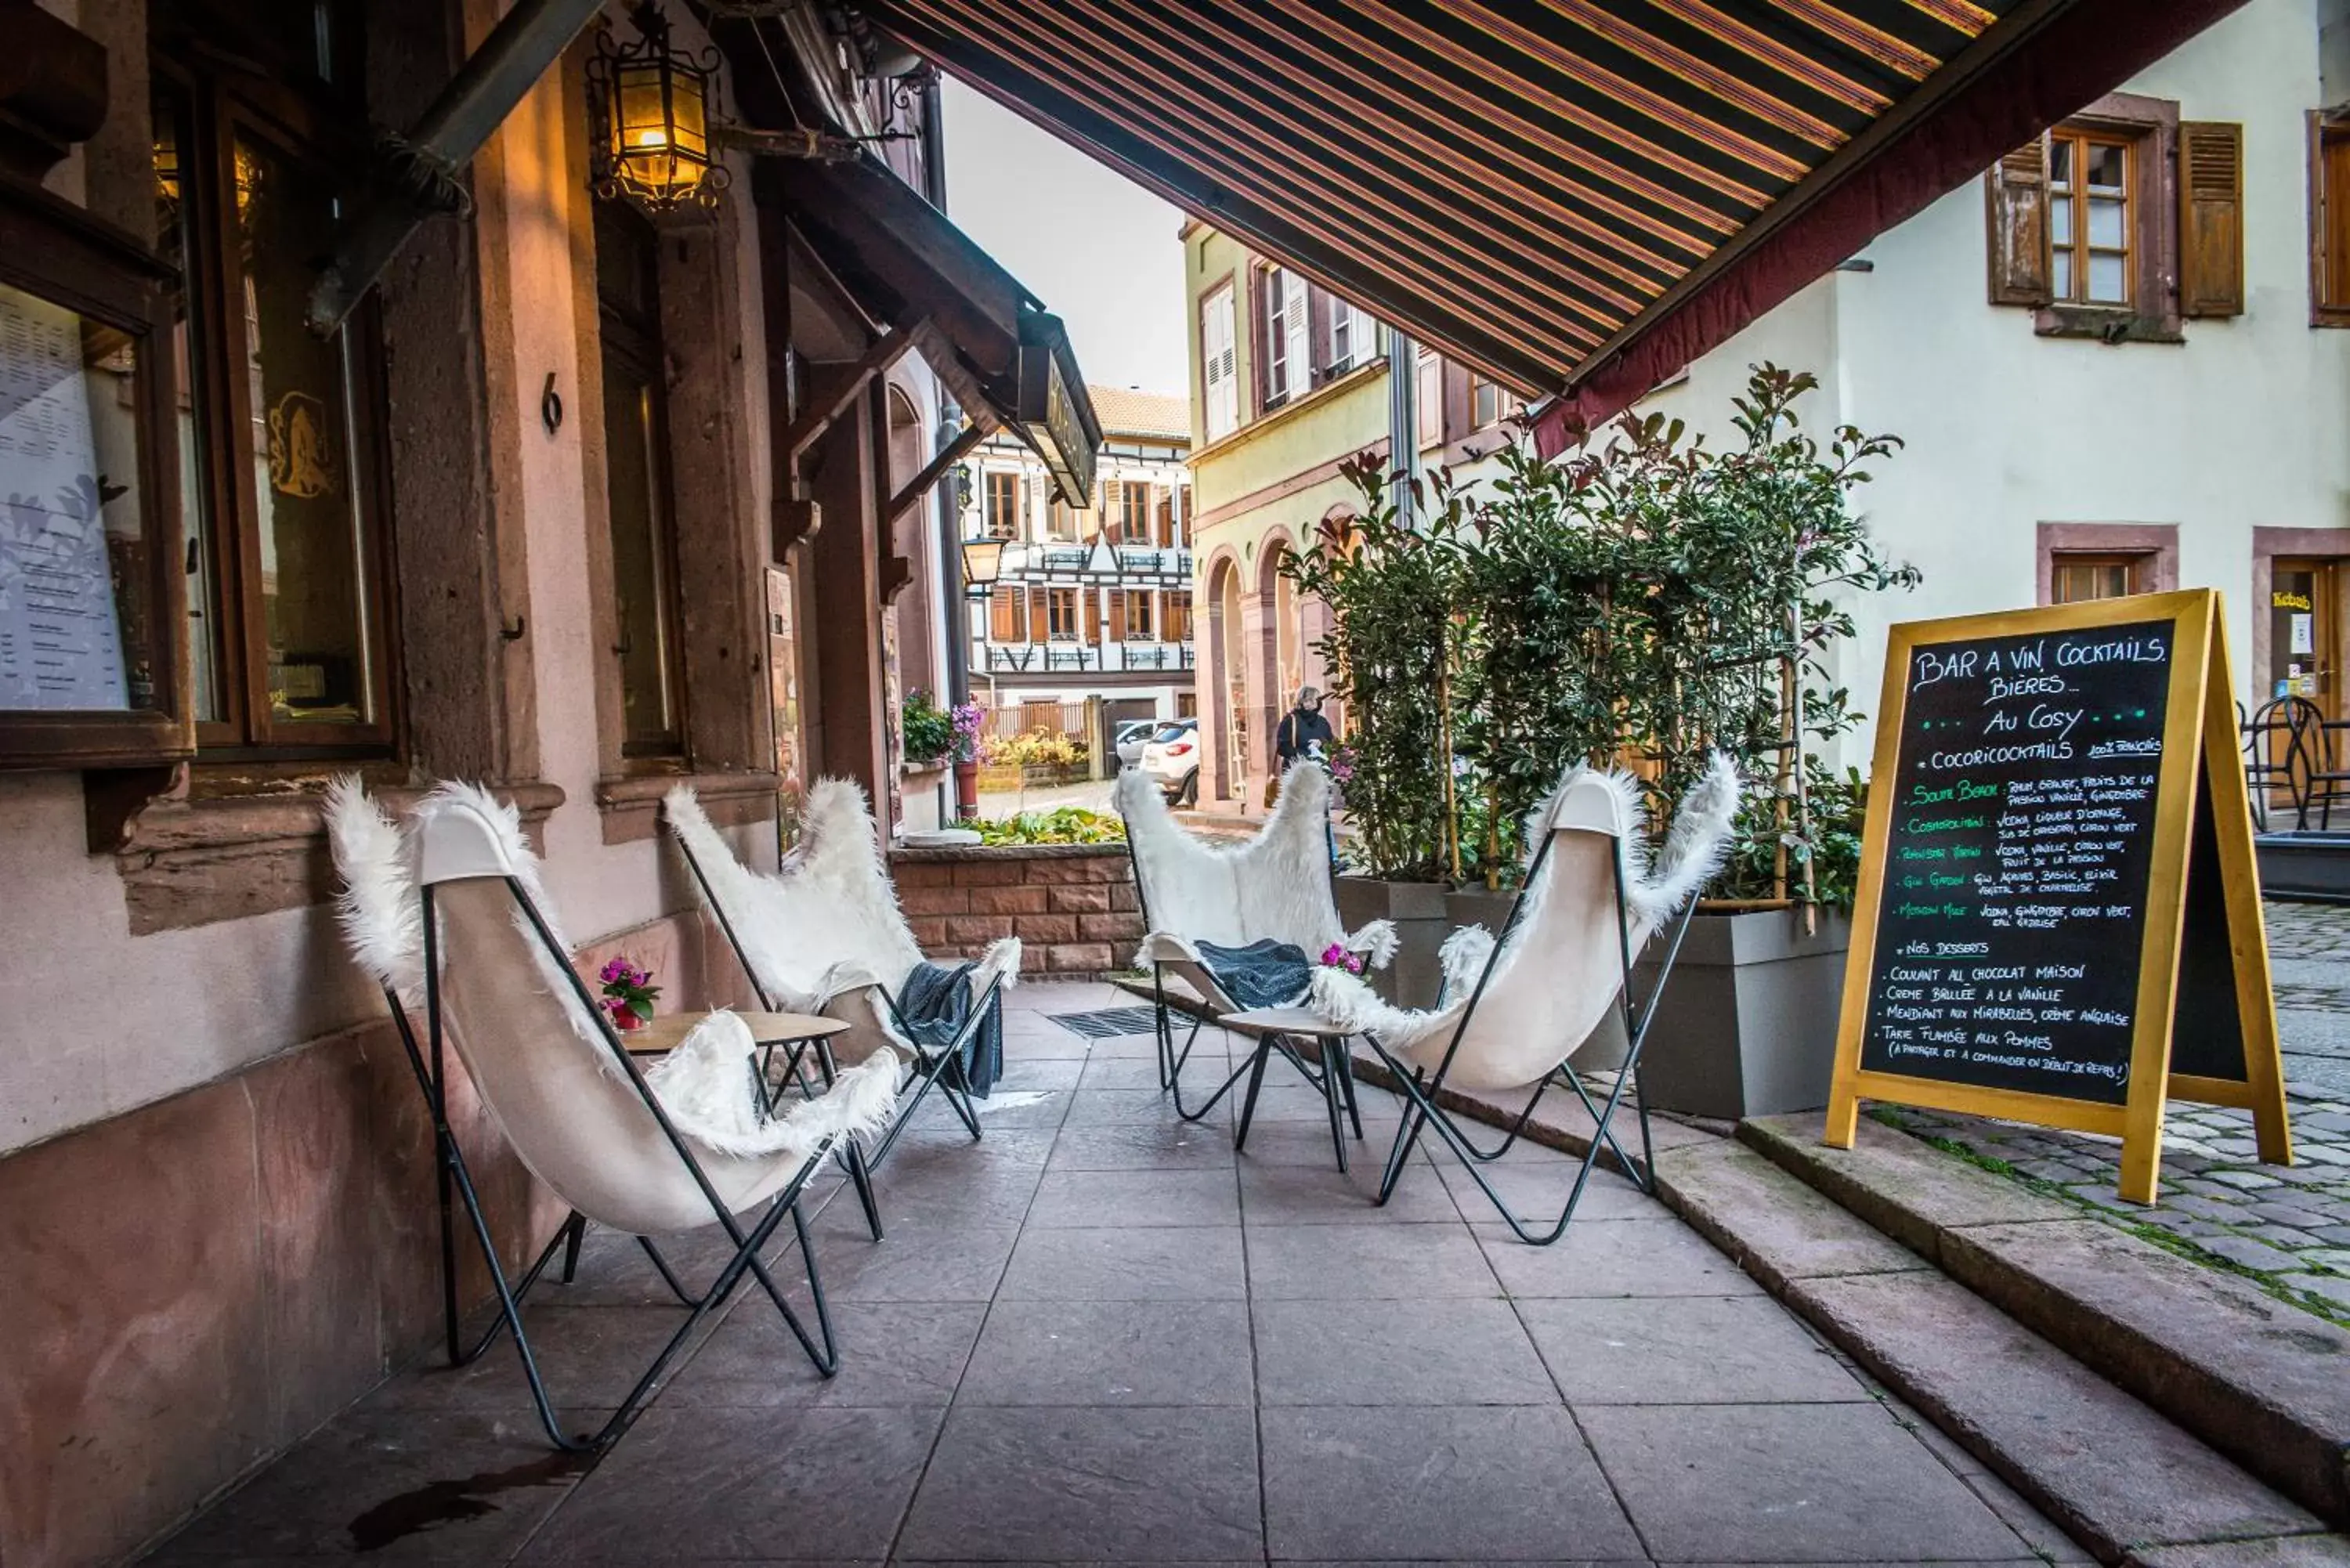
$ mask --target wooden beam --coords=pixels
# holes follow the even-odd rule
[[[916,329],[884,334],[829,388],[779,434],[776,443],[788,471],[795,468],[800,457],[855,401],[875,377],[884,374],[912,348]]]
[[[974,416],[962,430],[927,466],[887,500],[881,523],[885,533],[939,481],[951,467],[964,457],[993,431],[992,423]]]

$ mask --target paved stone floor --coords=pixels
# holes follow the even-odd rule
[[[1351,1181],[1336,1172],[1320,1101],[1296,1081],[1269,1083],[1247,1151],[1236,1158],[1227,1121],[1183,1127],[1157,1089],[1147,1035],[1087,1042],[1046,1015],[1130,1002],[1107,987],[1029,985],[1013,994],[1010,1078],[976,1147],[941,1116],[924,1117],[879,1179],[890,1236],[876,1245],[843,1194],[814,1226],[846,1357],[836,1381],[818,1380],[761,1298],[743,1296],[631,1432],[592,1469],[557,1460],[538,1438],[508,1354],[462,1374],[424,1368],[399,1376],[164,1544],[156,1563],[328,1562],[361,1553],[387,1563],[686,1564],[724,1562],[1830,1563],[2086,1562],[2056,1531],[1929,1428],[1887,1398],[1664,1209],[1609,1178],[1561,1244],[1540,1251],[1509,1241],[1455,1167],[1421,1158],[1385,1212],[1367,1204],[1360,1177],[1394,1127],[1393,1102],[1365,1089],[1369,1137]],[[554,1380],[577,1399],[615,1401],[672,1316],[642,1260],[619,1238],[594,1236],[578,1283],[548,1289],[532,1316]],[[1502,1168],[1512,1201],[1555,1203],[1562,1162],[1531,1149]],[[675,1248],[707,1266],[708,1245]]]
[[[2166,1123],[2161,1203],[2150,1210],[2121,1202],[2116,1195],[2119,1147],[2114,1140],[1907,1108],[1882,1110],[1881,1119],[1960,1147],[1977,1160],[2070,1198],[2116,1225],[2130,1228],[2219,1267],[2254,1277],[2279,1297],[2350,1325],[2350,908],[2271,902],[2266,916],[2297,1163],[2284,1169],[2259,1164],[2247,1113],[2176,1103]]]

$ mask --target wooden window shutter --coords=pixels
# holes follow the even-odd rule
[[[1003,644],[1019,640],[1014,589],[999,587],[993,590],[991,610],[991,639]]]
[[[2242,127],[2230,122],[2181,121],[2179,128],[2180,311],[2187,318],[2232,317],[2243,312]]]
[[[2350,119],[2328,119],[2322,111],[2310,111],[2310,238],[2312,326],[2350,327]]]
[[[1048,640],[1046,591],[1041,588],[1028,590],[1030,642],[1043,643]]]
[[[2048,206],[2048,143],[2044,135],[2003,156],[1987,175],[1989,276],[1989,299],[1994,305],[2037,306],[2052,303],[2054,270]]]
[[[1121,592],[1108,592],[1108,620],[1107,641],[1111,643],[1123,643],[1127,638],[1126,596]]]

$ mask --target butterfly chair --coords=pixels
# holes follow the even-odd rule
[[[730,1257],[610,1417],[592,1435],[574,1438],[562,1431],[521,1318],[520,1295],[501,1267],[477,1197],[461,1162],[448,1161],[496,1290],[500,1317],[514,1337],[542,1425],[560,1449],[598,1450],[626,1429],[697,1327],[753,1277],[823,1376],[838,1368],[832,1324],[799,1201],[806,1184],[837,1142],[886,1121],[896,1100],[896,1062],[887,1058],[845,1072],[829,1093],[770,1116],[764,1088],[743,1075],[752,1049],[748,1027],[731,1013],[716,1013],[652,1070],[640,1069],[571,964],[515,812],[476,787],[443,784],[419,807],[416,867],[429,1055],[436,1072],[452,1042],[485,1107],[524,1164],[577,1214],[626,1234],[640,1236],[720,1226],[733,1246]],[[793,1222],[813,1300],[817,1332],[812,1336],[771,1276],[760,1253],[786,1217]],[[430,1088],[436,1125],[445,1127],[445,1106]]]
[[[1384,967],[1397,949],[1393,926],[1382,919],[1348,934],[1337,911],[1328,832],[1330,783],[1320,765],[1302,761],[1286,774],[1274,808],[1254,837],[1238,844],[1214,844],[1195,836],[1176,824],[1156,784],[1136,769],[1119,774],[1114,797],[1124,822],[1146,932],[1136,961],[1152,966],[1160,1087],[1174,1090],[1179,1115],[1190,1122],[1204,1116],[1263,1054],[1233,1070],[1209,1099],[1196,1108],[1184,1106],[1180,1077],[1204,1023],[1247,1014],[1253,1005],[1298,998],[1235,998],[1209,964],[1201,944],[1233,949],[1265,940],[1294,945],[1312,961],[1334,945],[1365,956],[1370,967]],[[1305,1077],[1359,1123],[1346,1053],[1325,1049],[1320,1067],[1311,1067],[1278,1033],[1264,1037]],[[1166,988],[1170,974],[1190,987],[1203,1005],[1178,1049]]]
[[[1728,847],[1740,790],[1731,761],[1718,753],[1682,804],[1656,868],[1646,864],[1639,786],[1628,774],[1576,767],[1527,822],[1527,878],[1500,937],[1468,927],[1445,943],[1443,995],[1435,1010],[1413,1012],[1388,1007],[1357,978],[1332,968],[1317,970],[1305,1010],[1364,1036],[1397,1081],[1407,1102],[1377,1200],[1387,1203],[1421,1133],[1432,1126],[1522,1241],[1546,1246],[1570,1224],[1604,1146],[1641,1191],[1654,1192],[1653,1156],[1646,1103],[1636,1102],[1641,1154],[1636,1162],[1617,1145],[1611,1124],[1637,1075],[1657,1002],[1680,949],[1698,892],[1717,871]],[[1594,1122],[1590,1143],[1556,1222],[1531,1230],[1496,1191],[1482,1168],[1513,1147],[1553,1084],[1571,1087]],[[1501,1145],[1490,1149],[1475,1145],[1439,1103],[1446,1090],[1532,1091]],[[1572,1058],[1614,1013],[1628,1047],[1615,1083],[1597,1105],[1572,1066]],[[1655,978],[1637,1005],[1630,993],[1633,961],[1660,934],[1665,941]]]
[[[817,1042],[820,1067],[830,1080],[840,1058],[854,1062],[902,1052],[911,1059],[912,1075],[897,1116],[870,1150],[853,1143],[844,1151],[873,1236],[883,1231],[869,1181],[925,1097],[935,1085],[976,1142],[982,1135],[965,1070],[967,1054],[1002,989],[1017,984],[1022,951],[1018,938],[1001,939],[985,949],[971,974],[972,1004],[962,1023],[943,1044],[926,1041],[902,1008],[906,983],[924,961],[890,886],[863,793],[850,781],[820,780],[807,792],[798,839],[775,875],[759,874],[742,865],[703,812],[691,787],[679,784],[664,799],[664,817],[703,898],[764,1006],[769,1010],[827,1013],[851,1025],[834,1040]]]

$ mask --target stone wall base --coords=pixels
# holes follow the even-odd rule
[[[890,853],[890,873],[917,942],[932,956],[975,956],[995,940],[1016,935],[1024,942],[1023,973],[1058,980],[1099,980],[1131,969],[1135,945],[1145,933],[1128,851],[1121,845],[902,849]]]

